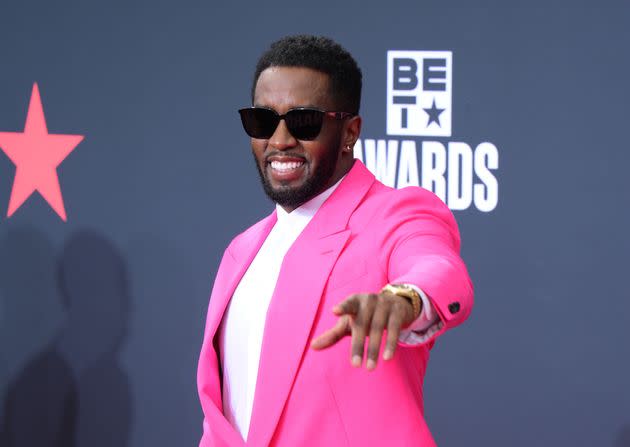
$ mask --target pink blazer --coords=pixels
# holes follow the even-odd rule
[[[463,322],[469,314],[473,303],[472,284],[459,254],[460,240],[456,223],[449,209],[432,193],[417,187],[394,190],[377,181],[359,160],[314,217],[285,256],[267,316],[247,446],[435,446],[424,419],[422,385],[432,342],[413,346],[400,344],[392,361],[380,361],[374,372],[350,366],[350,336],[322,352],[309,349],[310,340],[334,325],[336,318],[331,311],[332,306],[353,293],[376,292],[387,283],[409,283],[417,285],[430,297],[444,324],[440,333]],[[201,447],[245,445],[242,438],[222,414],[221,372],[216,337],[226,307],[237,285],[276,221],[275,212],[236,237],[225,250],[212,291],[198,370],[198,389],[204,414]]]

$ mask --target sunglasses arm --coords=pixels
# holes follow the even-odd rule
[[[353,113],[345,112],[334,112],[330,111],[332,112],[325,112],[326,116],[330,117],[337,120],[341,120],[352,117],[355,115]]]

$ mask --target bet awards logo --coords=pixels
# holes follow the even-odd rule
[[[392,135],[425,136],[451,136],[451,95],[452,53],[444,51],[440,52],[420,51],[389,51],[388,56],[387,106],[387,134]]]
[[[4,152],[16,167],[14,180],[9,202],[7,217],[11,217],[16,210],[37,190],[62,220],[67,221],[66,212],[56,169],[84,138],[80,135],[65,135],[48,133],[38,85],[34,83],[25,124],[24,132],[0,132],[0,152]]]
[[[387,135],[407,138],[367,139],[358,140],[354,150],[355,157],[363,161],[381,182],[393,187],[421,186],[434,192],[453,210],[463,210],[475,206],[479,211],[490,212],[496,208],[498,201],[498,183],[495,173],[498,168],[498,151],[495,145],[489,142],[482,142],[473,147],[467,142],[443,141],[452,134],[452,81],[453,71],[452,51],[387,51]],[[423,137],[420,141],[408,137]]]

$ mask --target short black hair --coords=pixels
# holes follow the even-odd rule
[[[359,114],[362,84],[362,75],[361,71],[352,55],[340,45],[331,39],[323,36],[303,35],[293,35],[284,37],[273,43],[261,57],[257,63],[251,91],[252,102],[254,97],[256,85],[260,74],[266,69],[273,66],[288,67],[305,67],[325,73],[329,76],[332,97],[341,111]]]

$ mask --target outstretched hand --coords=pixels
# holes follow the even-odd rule
[[[340,303],[334,306],[332,310],[339,318],[336,324],[311,342],[311,348],[318,350],[327,348],[335,344],[346,336],[352,335],[351,352],[351,364],[356,367],[362,366],[366,335],[369,339],[366,368],[371,371],[376,367],[384,330],[387,330],[387,336],[383,359],[388,360],[393,357],[401,329],[411,324],[414,318],[413,306],[408,300],[387,292],[375,294],[358,294],[352,295]]]

